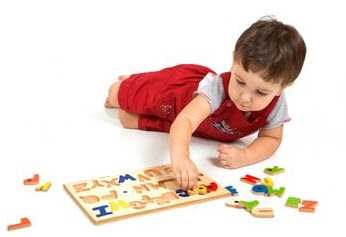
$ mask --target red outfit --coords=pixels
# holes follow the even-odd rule
[[[213,71],[207,67],[190,64],[183,64],[153,72],[141,73],[132,75],[121,83],[119,90],[118,97],[120,108],[131,113],[139,114],[139,129],[165,132],[169,132],[170,127],[172,123],[181,110],[192,100],[200,82],[206,74]],[[231,72],[226,72],[221,74],[224,86],[225,98],[220,107],[203,121],[195,131],[193,135],[197,136],[226,142],[232,141],[250,134],[256,131],[268,123],[266,119],[277,103],[278,97],[275,97],[267,107],[260,111],[252,112],[250,116],[246,117],[242,111],[238,110],[229,97],[228,92],[228,88]]]

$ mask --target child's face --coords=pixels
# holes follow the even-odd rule
[[[280,95],[284,88],[279,84],[275,84],[263,80],[258,73],[248,72],[245,71],[241,64],[234,62],[231,69],[231,76],[228,91],[230,98],[235,104],[239,110],[244,111],[258,111],[264,109],[272,100],[276,96]]]

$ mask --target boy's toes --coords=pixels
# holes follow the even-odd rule
[[[128,78],[130,76],[128,75],[120,75],[118,78],[119,81],[121,81]]]

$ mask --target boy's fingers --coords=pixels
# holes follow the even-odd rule
[[[223,150],[222,150],[218,152],[221,154],[227,154],[229,153]]]
[[[192,189],[196,186],[198,185],[196,185],[197,181],[197,177],[194,171],[189,177],[189,185],[188,189]]]
[[[224,159],[220,159],[220,163],[228,163],[228,161]]]
[[[225,148],[229,148],[230,146],[231,145],[221,144],[220,143],[219,148],[224,149]]]
[[[227,155],[223,153],[222,152],[219,156],[219,159],[223,160],[221,159],[226,159],[227,157]]]
[[[186,189],[188,186],[188,176],[186,172],[187,171],[183,172],[182,171],[181,178],[181,187],[183,190],[187,190]]]
[[[180,187],[181,185],[181,172],[180,171],[176,171],[175,173],[177,182]]]
[[[228,161],[224,160],[220,160],[220,162],[223,166],[224,165],[228,164]]]
[[[217,151],[219,152],[223,152],[225,150],[221,148],[218,148]]]
[[[197,179],[197,177],[194,170],[186,170],[186,177],[184,181],[184,184],[182,185],[184,190],[188,190],[192,188],[196,185]]]
[[[218,148],[217,151],[224,153],[230,153],[228,152],[232,151],[232,147],[230,146],[226,147]]]
[[[217,149],[217,151],[223,151],[224,149],[224,147],[219,146]]]

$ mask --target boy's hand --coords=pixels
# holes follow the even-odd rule
[[[236,146],[232,145],[228,145],[222,144],[218,146],[218,158],[221,165],[226,168],[233,169],[245,166],[251,163],[249,157],[248,150],[245,148],[240,148]]]
[[[193,161],[187,158],[180,157],[175,160],[172,160],[172,168],[175,175],[178,183],[183,190],[193,189],[193,188],[197,187],[198,176],[199,174],[198,170],[196,166]]]

